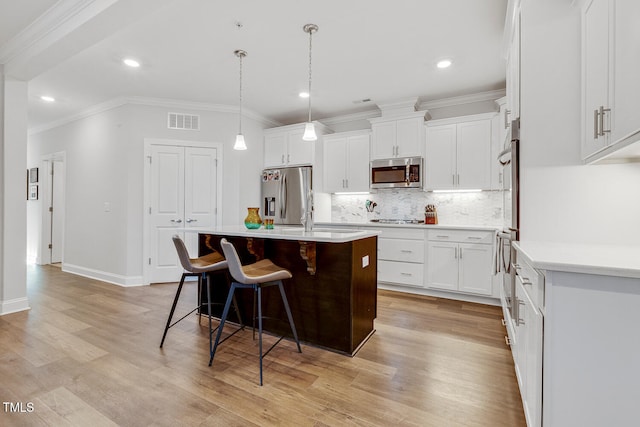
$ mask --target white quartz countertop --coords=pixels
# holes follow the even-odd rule
[[[382,227],[397,228],[409,228],[432,229],[452,229],[467,230],[490,231],[497,231],[502,227],[494,226],[457,225],[437,224],[426,224],[422,223],[418,224],[404,223],[400,224],[396,223],[363,222],[317,222],[315,226],[322,227],[367,227],[378,228]]]
[[[338,229],[330,229],[319,226],[315,226],[313,231],[305,232],[302,227],[286,226],[281,226],[275,225],[273,230],[267,230],[263,228],[257,229],[248,229],[243,225],[236,226],[225,226],[206,229],[185,229],[184,231],[198,232],[204,234],[210,234],[268,239],[273,239],[335,243],[345,243],[370,237],[377,236],[379,232],[372,230]]]
[[[546,270],[635,278],[640,278],[640,246],[581,244],[572,244],[532,241],[514,242],[514,246],[530,265],[537,269]]]

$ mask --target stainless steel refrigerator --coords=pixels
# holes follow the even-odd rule
[[[302,166],[300,167],[276,168],[263,170],[261,178],[262,211],[260,215],[264,218],[273,218],[274,224],[291,225],[302,225],[313,221],[312,214],[312,166]]]

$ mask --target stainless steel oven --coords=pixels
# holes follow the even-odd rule
[[[512,321],[518,318],[518,305],[515,301],[516,272],[514,265],[516,261],[516,252],[511,243],[519,240],[519,171],[520,149],[520,119],[512,121],[511,128],[511,139],[497,159],[502,167],[503,195],[503,229],[498,234],[498,271],[502,274],[503,290],[502,294],[504,299],[503,303]]]
[[[423,161],[422,157],[406,157],[404,158],[397,158],[372,161],[370,171],[370,187],[374,189],[377,188],[422,188],[423,184]]]

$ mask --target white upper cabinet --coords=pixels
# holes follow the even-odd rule
[[[304,131],[304,124],[299,124],[268,129],[264,131],[264,167],[276,167],[306,165],[313,165],[316,159],[316,149],[321,144],[322,136],[328,132],[327,128],[323,124],[315,123],[318,141],[304,141],[302,138]]]
[[[490,160],[491,164],[490,168],[491,172],[491,189],[496,190],[502,190],[504,187],[504,181],[506,177],[503,176],[503,168],[500,164],[497,159],[499,155],[507,146],[510,141],[510,131],[509,114],[507,114],[507,98],[503,97],[495,101],[499,108],[499,112],[492,122],[492,136]]]
[[[492,123],[495,113],[486,114],[450,119],[436,120],[428,122],[426,128],[426,170],[425,189],[430,190],[471,189],[491,189],[491,171],[493,162],[491,158],[492,144]]]
[[[626,160],[640,158],[640,90],[640,57],[637,53],[640,36],[640,2],[627,0],[587,0],[584,4],[582,12],[582,59],[583,97],[582,120],[583,124],[582,147],[583,160],[588,163],[603,159],[610,160]]]
[[[520,117],[520,20],[519,1],[512,1],[508,10],[511,13],[506,30],[507,43],[506,62],[506,90],[507,104],[504,110],[506,126],[509,126],[511,121]]]
[[[324,191],[329,193],[342,192],[356,192],[369,191],[369,158],[370,134],[368,130],[334,134],[324,137]]]
[[[424,120],[426,112],[417,112],[410,117],[380,118],[371,119],[372,129],[371,156],[371,160],[404,157],[423,156],[424,126]]]

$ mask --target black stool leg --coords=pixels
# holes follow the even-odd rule
[[[219,343],[223,328],[227,318],[230,307],[232,302],[236,287],[236,283],[233,282],[226,301],[220,321],[218,328],[216,337],[215,342],[212,348],[210,348],[210,357],[209,366],[211,366]],[[209,299],[209,310],[211,309],[210,298]],[[211,326],[209,330],[211,331]],[[210,336],[211,338],[211,332]]]
[[[262,288],[260,284],[258,284],[253,288],[257,290],[258,319],[259,337],[259,350],[260,384],[262,387],[263,383],[263,363],[262,340],[263,321],[262,312],[262,305],[261,301],[262,297]]]
[[[201,318],[202,300],[201,296],[202,282],[202,276],[198,274],[198,280],[197,285],[198,283],[197,295],[198,313],[198,317],[199,325],[201,325]]]
[[[278,285],[285,309],[290,325],[294,338],[296,342],[299,354],[301,353],[301,349],[297,334],[296,328],[295,327],[290,309],[286,295],[284,291],[282,280],[278,281]]]
[[[211,353],[213,348],[212,343],[212,323],[211,300],[211,288],[209,285],[209,280],[205,273],[203,273],[202,276],[202,280],[207,282],[206,283],[207,305],[208,310],[209,328],[209,339],[210,355]]]
[[[163,335],[160,346],[162,348],[174,313],[184,282],[185,278],[188,274],[183,273],[177,290],[174,299],[166,325],[164,330]]]

